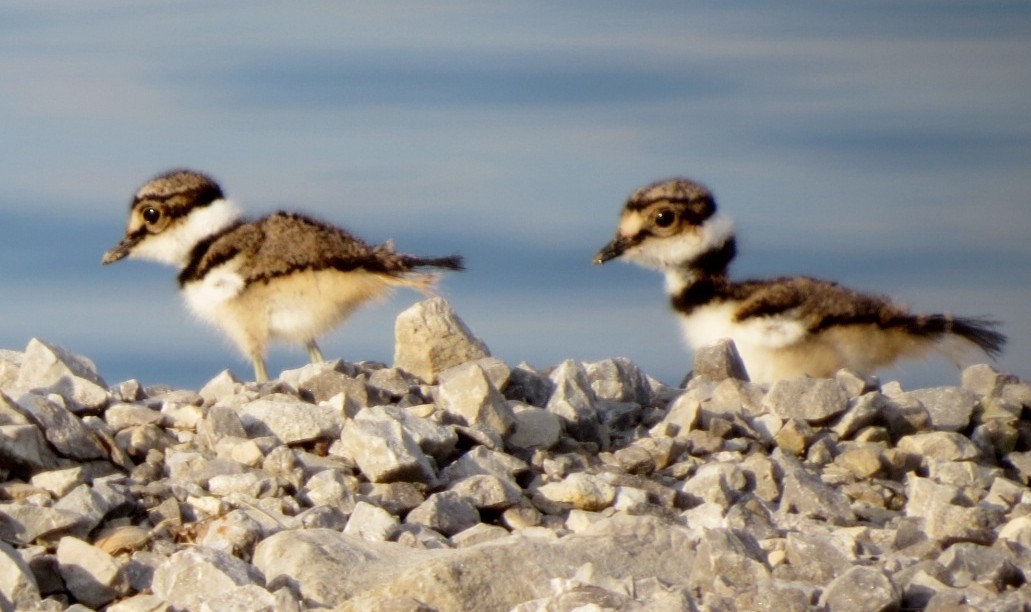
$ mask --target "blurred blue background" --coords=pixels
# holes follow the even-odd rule
[[[393,238],[401,250],[428,255],[462,252],[469,270],[446,276],[440,291],[498,358],[545,367],[563,360],[627,356],[666,383],[676,383],[691,366],[656,273],[621,263],[592,268],[590,258],[613,234],[619,209],[632,189],[656,179],[682,174],[706,182],[739,227],[738,277],[805,273],[895,297],[917,310],[997,317],[1012,340],[998,367],[1031,379],[1031,4],[1022,1],[726,2],[353,2],[179,1],[160,3],[14,0],[0,5],[0,207],[0,347],[21,350],[33,335],[91,357],[110,384],[130,378],[196,389],[226,366],[249,378],[251,368],[218,333],[190,317],[177,294],[174,270],[137,260],[101,268],[100,255],[121,238],[132,192],[157,173],[183,165],[210,173],[253,216],[279,208],[302,210],[347,227],[372,242]],[[322,343],[327,357],[392,361],[394,317],[421,296],[401,292],[362,311]],[[942,358],[881,373],[910,387],[958,382],[957,370]],[[306,362],[303,350],[276,347],[269,362],[272,373]]]

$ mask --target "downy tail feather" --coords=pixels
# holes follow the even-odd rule
[[[456,254],[450,256],[438,257],[403,256],[404,262],[409,268],[422,267],[434,267],[459,271],[464,270],[464,265],[462,256]]]
[[[983,317],[954,317],[942,314],[913,317],[906,325],[907,331],[915,335],[936,339],[941,339],[946,336],[951,335],[961,338],[975,345],[991,358],[995,358],[1001,353],[1006,342],[1006,336],[996,329],[999,325],[998,321]]]

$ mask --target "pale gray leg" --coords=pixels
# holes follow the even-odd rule
[[[320,363],[325,361],[322,353],[315,340],[311,340],[306,343],[306,347],[311,361],[313,363]]]
[[[254,373],[255,377],[255,382],[259,383],[268,382],[268,375],[265,362],[262,356],[258,356],[253,358]]]

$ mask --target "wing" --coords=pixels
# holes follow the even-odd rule
[[[901,324],[912,317],[906,308],[893,303],[888,299],[851,290],[835,283],[806,277],[794,277],[760,281],[753,281],[735,284],[733,292],[744,297],[734,315],[736,320],[742,322],[763,317],[792,319],[808,333],[814,333],[835,325],[874,324],[880,327],[889,327]]]
[[[302,270],[314,270],[335,269],[345,272],[360,269],[387,273],[385,263],[379,254],[381,250],[371,247],[361,240],[340,228],[297,214],[278,212],[263,218],[253,223],[254,233],[241,248],[247,250],[250,256],[238,272],[250,281],[267,279]]]

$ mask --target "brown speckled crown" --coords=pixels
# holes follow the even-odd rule
[[[198,172],[185,169],[177,169],[158,176],[148,182],[139,189],[130,205],[130,210],[145,202],[163,203],[167,214],[173,217],[181,217],[194,208],[208,205],[216,200],[225,198],[221,188],[211,177]]]
[[[635,191],[629,198],[625,206],[627,210],[642,210],[655,203],[663,201],[676,205],[681,209],[685,219],[696,225],[700,224],[716,213],[716,205],[714,197],[709,189],[700,183],[684,178],[675,178],[658,181]]]

